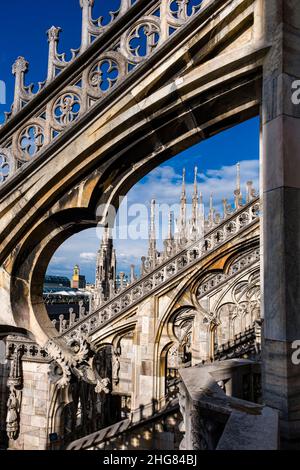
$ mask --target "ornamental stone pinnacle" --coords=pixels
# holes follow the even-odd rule
[[[62,28],[53,26],[47,31],[48,39],[49,42],[55,41],[58,41],[59,39],[60,32],[62,32]]]

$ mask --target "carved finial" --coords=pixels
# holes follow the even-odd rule
[[[146,270],[146,258],[147,257],[143,256],[141,258],[141,276],[143,276],[145,274]]]
[[[59,39],[60,32],[63,30],[59,27],[52,26],[47,32],[48,37],[48,41],[50,42],[55,41],[57,42]]]
[[[194,183],[193,202],[193,209],[195,212],[194,217],[197,218],[198,204],[198,180],[197,182],[198,174],[198,170],[197,166],[195,166],[194,171]]]
[[[168,228],[168,240],[173,240],[173,230],[174,218],[174,214],[170,209],[169,213]]]
[[[150,240],[156,240],[156,229],[155,218],[156,202],[154,198],[151,202],[151,207],[150,226]]]
[[[213,193],[211,193],[210,197],[209,210],[209,214],[208,218],[209,226],[211,227],[213,225],[214,219],[214,212],[215,214],[213,199]]]
[[[225,199],[224,197],[222,201],[223,203],[223,215],[224,219],[227,217],[228,213],[227,209],[228,205],[226,197]]]
[[[69,310],[69,324],[71,327],[74,323],[76,318],[76,313],[75,315],[74,310],[75,309],[71,308]]]
[[[197,221],[197,227],[198,237],[200,238],[204,236],[205,228],[205,208],[203,200],[203,194],[201,190],[199,198],[199,208],[197,216],[198,220]]]
[[[190,223],[190,231],[191,231],[190,235],[192,240],[194,240],[197,236],[200,228],[199,225],[198,202],[199,204],[198,191],[198,184],[197,180],[198,174],[198,170],[197,166],[195,166],[194,171],[194,186],[192,202],[192,217]]]
[[[248,181],[247,184],[247,203],[251,201],[255,194],[255,191],[253,187],[253,183],[252,181]]]
[[[86,6],[90,6],[93,7],[94,5],[95,0],[79,0],[80,4],[80,7],[83,8]]]
[[[180,213],[178,221],[178,232],[179,242],[182,242],[186,240],[186,235],[187,229],[186,231],[187,226],[186,213],[187,198],[186,197],[186,172],[185,168],[183,168],[182,179],[182,190],[180,206]]]
[[[200,222],[202,225],[204,230],[205,211],[205,208],[203,200],[203,194],[201,190],[199,198],[199,216]]]
[[[125,279],[125,274],[124,272],[120,272],[119,274],[120,282],[120,288],[123,289],[124,289],[125,285],[124,283]]]
[[[149,248],[148,253],[150,260],[154,263],[156,259],[157,255],[156,246],[156,201],[153,199],[151,202],[151,211],[150,220],[149,241]]]
[[[114,279],[110,279],[109,282],[109,293],[108,297],[109,299],[113,297],[115,293],[115,283]]]

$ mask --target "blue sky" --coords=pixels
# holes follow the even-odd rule
[[[187,174],[188,193],[191,195],[194,165],[198,165],[199,172],[199,184],[204,194],[206,203],[212,190],[215,194],[216,207],[224,196],[230,197],[235,183],[235,163],[241,162],[243,188],[247,180],[252,179],[258,188],[259,126],[259,119],[253,119],[191,148],[161,165],[139,182],[128,194],[128,205],[142,201],[147,205],[153,196],[159,202],[177,203],[180,197],[182,168],[186,166]],[[13,0],[9,2],[1,2],[0,11],[1,25],[0,48],[0,80],[5,82],[7,93],[7,105],[0,105],[0,123],[3,122],[4,112],[9,110],[13,99],[14,79],[11,73],[12,64],[18,56],[23,55],[30,63],[30,69],[26,79],[27,84],[44,80],[46,76],[48,53],[48,46],[46,32],[52,25],[63,28],[59,48],[59,52],[67,52],[72,48],[80,47],[81,21],[81,11],[78,0],[51,0],[51,2],[42,2],[35,0]],[[71,275],[73,265],[78,261],[82,271],[90,282],[94,281],[95,261],[95,254],[100,242],[96,230],[92,229],[69,239],[56,253],[49,267],[49,273]],[[132,262],[138,264],[140,258],[147,250],[146,240],[133,241],[117,240],[116,245],[119,264],[119,269],[127,271]],[[101,12],[100,5],[102,0],[95,0],[95,10],[94,17],[98,17]],[[119,0],[111,0],[103,3],[110,6],[114,10],[118,9]]]

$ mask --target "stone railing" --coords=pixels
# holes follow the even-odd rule
[[[259,218],[260,203],[257,197],[226,219],[221,222],[220,225],[209,232],[201,239],[186,247],[174,256],[160,266],[131,285],[106,302],[98,309],[91,313],[83,314],[77,319],[73,314],[69,320],[65,320],[61,316],[59,333],[68,339],[78,332],[86,334],[91,334],[131,307],[140,302],[149,295],[153,293],[164,284],[175,278],[207,256],[215,250],[235,237],[252,224],[257,222]]]
[[[4,181],[24,164],[34,158],[68,129],[109,93],[162,45],[211,0],[120,0],[120,9],[114,12],[109,11],[109,2],[102,2],[102,15],[98,20],[93,19],[94,0],[80,0],[82,11],[82,32],[81,47],[77,50],[72,50],[72,58],[68,62],[65,55],[58,52],[59,37],[61,29],[53,26],[48,30],[49,53],[47,79],[39,84],[38,90],[34,93],[34,85],[25,85],[25,76],[28,70],[28,63],[23,57],[19,57],[13,66],[13,73],[15,77],[15,96],[11,111],[6,117],[6,121],[0,130],[0,183]]]
[[[215,355],[215,360],[223,360],[235,358],[243,358],[252,356],[260,354],[261,346],[260,342],[261,338],[261,319],[255,323],[254,326],[246,328],[245,331],[235,335],[234,339],[223,344],[216,350]]]

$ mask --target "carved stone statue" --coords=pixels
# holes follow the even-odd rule
[[[120,365],[119,355],[115,353],[113,356],[112,365],[112,379],[114,384],[116,385],[119,383],[119,379]]]

